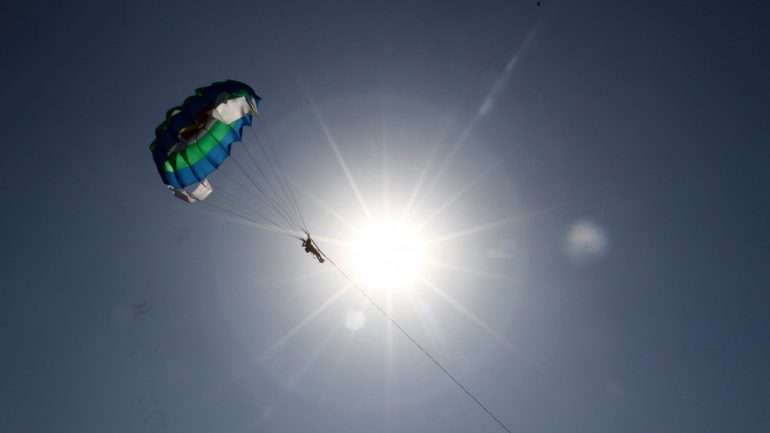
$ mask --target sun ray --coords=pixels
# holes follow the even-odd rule
[[[513,277],[503,274],[479,270],[467,267],[435,260],[427,259],[426,263],[431,266],[439,268],[486,278],[492,280],[511,282],[514,281]]]
[[[354,332],[349,332],[343,340],[342,346],[334,351],[337,355],[335,361],[336,366],[344,362],[343,361],[348,356],[348,352],[354,340]],[[366,298],[355,296],[352,299],[352,303],[357,311],[361,311],[366,314],[367,309],[371,304]],[[359,291],[351,291],[351,293],[358,295]],[[355,286],[351,283],[350,288]]]
[[[333,273],[335,269],[327,268],[323,268],[320,270],[315,270],[315,271],[280,279],[266,278],[256,278],[255,283],[256,287],[263,287],[268,286],[277,287],[281,287],[291,283],[298,282],[318,277],[324,275]]]
[[[314,194],[298,185],[295,181],[289,181],[295,189],[308,198],[321,209],[327,213],[332,216],[344,225],[353,230],[355,226],[338,212],[318,197],[314,195]]]
[[[506,158],[504,157],[495,160],[491,163],[473,179],[464,185],[451,197],[443,203],[418,225],[418,230],[422,230],[427,225],[436,217],[446,210],[470,190],[479,182],[498,167],[499,167]]]
[[[495,229],[506,225],[525,220],[532,217],[545,214],[553,211],[564,206],[567,202],[537,210],[525,212],[519,215],[506,217],[495,221],[460,230],[435,238],[426,240],[426,243],[432,244],[454,240],[463,237]]]
[[[324,244],[324,246],[333,245],[347,249],[351,248],[350,242],[345,241],[335,238],[327,236],[321,234],[315,235],[315,233],[312,237],[314,241],[316,241]]]
[[[294,387],[298,385],[300,381],[310,370],[314,366],[325,349],[329,349],[329,343],[339,332],[341,328],[336,326],[331,328],[323,339],[307,357],[307,360],[299,370],[288,379],[289,386]]]
[[[514,53],[507,63],[504,69],[492,85],[486,95],[472,119],[461,133],[451,150],[444,159],[439,169],[433,179],[428,190],[428,194],[433,192],[440,178],[452,163],[457,153],[463,148],[471,134],[481,119],[484,117],[493,109],[495,100],[504,89],[510,77],[515,70],[521,56],[528,50],[539,27],[535,27],[532,31],[530,31],[522,44]]]
[[[423,168],[413,189],[409,199],[402,213],[401,219],[406,221],[409,217],[416,202],[426,177],[435,160],[435,156],[440,146],[440,142],[436,142],[433,146]]]
[[[434,176],[427,190],[427,194],[430,195],[435,189],[435,188],[443,174],[453,161],[456,154],[465,144],[471,132],[475,127],[481,117],[477,114],[466,127],[462,132],[451,150],[444,158],[438,170]]]
[[[389,415],[392,410],[392,390],[393,368],[394,355],[393,326],[391,322],[387,320],[386,325],[386,339],[385,362],[385,382],[384,380],[385,406],[386,414]],[[386,297],[386,309],[387,313],[391,318],[393,315],[393,294],[389,291]]]
[[[420,319],[420,324],[423,330],[430,338],[434,348],[441,352],[444,346],[445,341],[445,337],[439,325],[439,322],[431,308],[420,295],[419,291],[410,291],[407,294],[412,310]]]
[[[431,244],[444,242],[471,235],[495,229],[499,227],[507,225],[524,218],[524,214],[520,216],[511,216],[495,221],[464,229],[450,233],[440,237],[427,240],[426,242]]]
[[[534,369],[538,374],[544,377],[547,375],[547,371],[543,364],[545,360],[537,360],[532,358],[532,353],[528,351],[526,357],[521,349],[513,342],[507,339],[488,325],[471,311],[465,307],[458,301],[427,279],[422,279],[424,284],[457,311],[486,332],[496,341],[502,345],[508,352],[516,357],[518,361],[530,368]]]
[[[388,140],[387,133],[388,129],[386,125],[386,118],[381,110],[380,129],[380,139],[382,163],[382,196],[381,200],[383,209],[386,215],[390,215],[390,200],[389,196],[390,182],[390,176],[388,171],[389,167]]]
[[[334,137],[322,117],[320,110],[316,105],[312,98],[308,98],[317,120],[319,123],[326,138],[327,142],[334,153],[337,161],[342,169],[347,179],[349,184],[361,206],[367,218],[371,219],[371,213],[355,181]]]
[[[258,359],[258,363],[264,362],[272,357],[277,351],[300,331],[314,320],[319,315],[335,302],[351,288],[352,284],[348,283],[332,295],[317,308],[306,316],[306,317],[280,338],[263,353]]]
[[[426,278],[422,278],[421,280],[424,285],[430,289],[452,307],[472,322],[481,328],[485,331],[498,342],[510,349],[514,348],[512,344],[504,337],[462,304],[430,281]]]

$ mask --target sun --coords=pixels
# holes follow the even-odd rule
[[[352,275],[355,281],[370,289],[383,290],[402,290],[411,288],[423,275],[427,258],[426,243],[416,226],[405,221],[389,220],[370,221],[357,231],[350,248],[351,255]]]

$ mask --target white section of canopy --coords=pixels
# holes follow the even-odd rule
[[[183,189],[174,189],[174,196],[188,203],[192,203],[204,200],[214,191],[207,179],[203,179],[192,191],[187,191]]]
[[[219,104],[212,112],[212,117],[226,124],[231,124],[251,112],[256,113],[256,107],[251,104],[247,97],[242,96],[232,99],[230,99]]]
[[[168,152],[181,151],[186,148],[188,144],[196,142],[210,131],[217,120],[227,124],[231,124],[249,113],[258,114],[258,112],[253,98],[244,96],[220,102],[210,113],[210,117],[207,117],[205,127],[200,128],[192,135],[185,139],[179,138],[179,142],[174,145]]]

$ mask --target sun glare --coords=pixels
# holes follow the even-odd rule
[[[368,224],[357,232],[357,237],[352,241],[351,257],[353,276],[356,281],[371,289],[386,290],[399,290],[411,288],[417,280],[422,277],[426,258],[425,242],[419,235],[417,228],[407,223],[391,221],[381,221]]]

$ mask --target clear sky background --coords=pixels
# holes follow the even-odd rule
[[[423,284],[394,302],[394,316],[515,432],[705,433],[770,431],[770,126],[770,75],[768,11],[763,2],[545,2],[538,8],[534,2],[194,2],[0,2],[1,144],[0,289],[0,431],[96,433],[389,432],[496,432],[501,430],[355,292],[339,293],[346,281],[306,255],[294,239],[221,218],[174,199],[159,180],[147,147],[166,110],[200,86],[225,78],[246,81],[264,98],[261,116],[246,135],[266,137],[301,193],[303,212],[314,232],[327,238],[348,240],[350,230],[309,196],[356,224],[364,220],[362,208],[329,143],[310,101],[316,104],[372,214],[404,208],[429,163],[413,212],[420,218],[442,209],[426,228],[430,238],[447,238],[431,247],[444,264],[424,271],[434,287]],[[345,250],[328,242],[327,249],[345,266]]]

